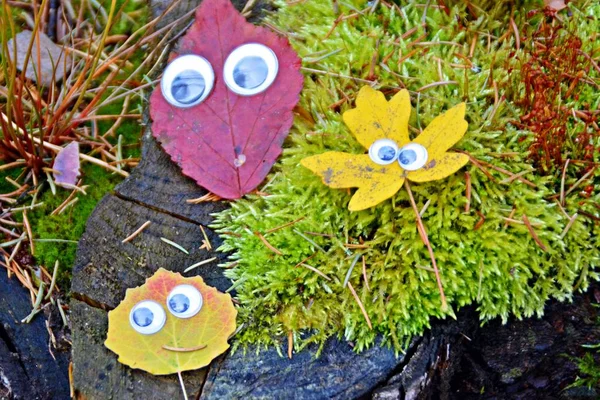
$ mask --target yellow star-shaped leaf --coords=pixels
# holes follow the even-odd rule
[[[406,179],[416,182],[425,182],[444,178],[456,172],[470,160],[467,155],[447,151],[465,135],[468,125],[464,119],[465,104],[461,103],[434,119],[424,131],[414,140],[410,141],[408,130],[408,125],[411,109],[409,93],[405,90],[400,91],[388,102],[382,93],[373,89],[369,86],[365,86],[359,91],[356,101],[356,108],[345,112],[343,116],[344,121],[358,141],[368,150],[369,154],[358,155],[339,152],[330,152],[305,158],[300,163],[320,176],[325,184],[333,188],[358,188],[347,207],[352,211],[367,209],[393,196],[401,187]]]

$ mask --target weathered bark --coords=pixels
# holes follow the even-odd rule
[[[575,380],[579,372],[573,358],[582,356],[587,351],[582,345],[600,343],[600,325],[598,321],[598,309],[592,304],[600,302],[600,286],[596,283],[588,293],[575,295],[572,303],[562,303],[550,300],[542,319],[531,318],[520,321],[513,318],[504,326],[498,319],[479,328],[477,314],[472,306],[459,312],[457,321],[436,322],[413,349],[404,368],[384,385],[373,393],[373,398],[380,400],[415,399],[597,399],[599,395],[594,389],[580,388],[568,388]]]
[[[16,279],[9,279],[4,270],[0,275],[0,399],[69,399],[68,362],[69,352],[53,348],[51,353],[50,338],[46,324],[48,320],[43,313],[38,314],[28,325],[19,322],[30,313],[32,308],[31,301],[28,293]]]

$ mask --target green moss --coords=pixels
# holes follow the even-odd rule
[[[579,372],[575,382],[569,386],[569,388],[578,387],[586,387],[589,389],[595,389],[600,390],[600,372],[599,351],[596,351],[595,354],[590,352],[586,353],[582,358],[573,358],[572,361],[576,362]],[[597,344],[591,348],[598,348]]]
[[[72,192],[57,187],[57,195],[53,195],[48,189],[39,201],[45,202],[43,206],[35,209],[30,218],[32,222],[32,228],[35,238],[44,240],[35,242],[35,256],[38,263],[50,269],[58,259],[60,263],[59,283],[63,288],[68,289],[71,275],[71,268],[74,262],[77,244],[70,242],[58,242],[54,240],[78,241],[84,231],[86,222],[98,201],[116,185],[122,178],[115,175],[111,175],[101,168],[90,164],[85,164],[82,169],[85,181],[89,186],[86,190],[86,196],[80,193],[76,194],[77,202],[59,215],[50,215],[67,197]]]
[[[357,352],[373,344],[378,334],[398,351],[430,325],[431,317],[453,317],[456,309],[476,302],[482,320],[540,315],[548,298],[570,299],[575,285],[584,290],[590,279],[597,279],[599,227],[586,217],[577,218],[563,238],[562,233],[569,221],[557,204],[557,175],[540,176],[528,161],[527,149],[532,133],[515,128],[520,109],[509,97],[512,85],[507,60],[514,56],[515,40],[507,20],[511,15],[520,27],[531,22],[526,18],[527,6],[507,13],[511,6],[503,2],[469,11],[461,2],[448,15],[431,7],[424,16],[424,6],[411,2],[390,8],[380,4],[372,14],[362,2],[340,3],[339,11],[348,17],[334,26],[337,17],[330,1],[316,0],[291,6],[283,5],[271,22],[286,33],[304,61],[304,66],[324,73],[305,70],[305,85],[300,102],[303,118],[298,117],[280,159],[263,190],[269,196],[247,196],[216,216],[216,226],[224,235],[223,251],[230,251],[237,264],[225,272],[234,282],[240,304],[239,323],[243,325],[235,345],[276,345],[291,331],[297,351],[312,342],[322,344],[327,337],[342,336],[355,343]],[[351,107],[362,82],[342,76],[373,80],[375,87],[391,95],[405,86],[410,90],[414,108],[412,123],[415,128],[423,128],[436,116],[460,101],[467,101],[468,132],[456,148],[467,151],[477,159],[514,173],[523,173],[533,187],[486,166],[483,170],[473,163],[444,181],[411,185],[419,208],[429,205],[422,216],[441,271],[445,292],[452,308],[442,312],[440,298],[428,253],[416,229],[415,217],[405,190],[372,209],[352,213],[347,210],[350,191],[330,189],[299,163],[302,158],[330,150],[364,153],[344,124],[340,115]],[[571,216],[582,206],[595,215],[591,204],[600,200],[597,190],[583,204],[577,194],[566,197],[565,211]],[[360,256],[349,277],[374,326],[370,330],[354,297],[343,283],[355,256]],[[599,6],[589,7],[589,19],[577,24],[583,37],[597,30]],[[265,232],[301,218],[297,223],[264,235],[267,241],[283,254],[277,256],[253,232]],[[506,218],[520,219],[526,214],[545,250],[538,245],[525,224],[506,222]],[[471,209],[466,210],[467,172],[471,176]],[[365,286],[360,257],[364,256],[370,290]],[[304,261],[332,279],[325,279],[300,263]],[[456,67],[466,63],[473,42],[472,68]],[[348,250],[345,243],[364,243],[365,248]],[[454,83],[422,88],[438,81]],[[494,81],[499,89],[499,102],[495,101]],[[416,27],[413,35],[402,35]],[[404,58],[417,48],[417,54]],[[427,29],[420,25],[425,17]]]

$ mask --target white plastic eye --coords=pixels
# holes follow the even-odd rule
[[[411,171],[417,170],[421,168],[425,165],[428,160],[428,153],[425,147],[419,144],[415,143],[410,143],[400,149],[398,156],[398,161],[400,165],[404,170]]]
[[[229,89],[237,94],[245,96],[250,96],[264,91],[272,84],[276,77],[278,72],[278,61],[274,52],[269,48],[261,44],[253,43],[249,43],[241,46],[232,51],[225,61],[223,72],[224,80]]]
[[[170,293],[167,299],[167,307],[173,315],[179,318],[189,318],[197,314],[202,307],[203,303],[202,295],[194,286],[188,285],[178,285]]]
[[[379,139],[372,144],[369,149],[369,155],[372,161],[380,165],[385,165],[393,163],[397,159],[398,151],[398,145],[393,141],[389,139]]]
[[[186,108],[191,107],[200,103],[209,95],[213,87],[215,78],[213,69],[209,62],[204,58],[196,55],[185,55],[177,58],[170,63],[165,70],[161,82],[161,88],[164,98],[172,105],[181,108]]]
[[[166,314],[161,305],[154,301],[147,300],[139,303],[134,306],[130,313],[130,317],[129,318],[131,326],[139,333],[146,335],[154,334],[162,329],[166,321]]]

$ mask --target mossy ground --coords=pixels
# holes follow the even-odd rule
[[[122,177],[92,164],[82,163],[81,170],[82,186],[87,186],[86,193],[75,193],[77,202],[59,214],[52,215],[53,211],[70,196],[71,190],[57,188],[54,195],[48,184],[44,183],[37,197],[37,203],[44,203],[29,212],[28,216],[34,237],[34,248],[35,264],[44,266],[52,273],[55,261],[59,260],[60,268],[58,276],[58,285],[67,292],[70,286],[71,270],[74,260],[78,241],[83,233],[87,219],[100,199],[112,190]],[[123,11],[111,30],[110,35],[129,35],[141,27],[148,21],[149,11],[147,2],[118,0],[115,8]],[[115,133],[105,139],[115,146],[121,136],[122,159],[140,157],[140,141],[142,130],[138,119],[124,119]],[[113,119],[99,120],[95,126],[87,125],[96,136],[102,135],[110,129],[116,118],[123,110],[124,100],[120,100],[103,107],[98,111],[97,115],[114,115]],[[145,51],[139,50],[127,59],[127,63],[117,78],[118,82],[124,81],[133,70],[139,66],[144,59]],[[7,181],[6,176],[14,179],[22,173],[22,169],[15,168],[0,171],[0,193],[7,193],[12,191],[16,188]],[[142,113],[143,94],[131,97],[127,113]],[[105,10],[110,9],[111,1],[106,0],[99,3]],[[83,152],[89,152],[88,148],[82,143],[79,148]],[[99,85],[106,76],[102,75],[95,85]],[[136,82],[128,82],[133,88]],[[111,94],[110,90],[105,94],[105,98]],[[20,213],[14,216],[20,220]]]
[[[541,2],[524,2],[518,7],[510,2],[452,2],[449,14],[426,2],[376,3],[316,0],[282,5],[270,22],[286,34],[304,62],[305,82],[295,123],[278,164],[262,189],[266,196],[250,195],[216,216],[216,225],[225,240],[222,251],[231,251],[233,264],[225,272],[233,281],[241,305],[235,347],[253,343],[261,346],[276,345],[291,334],[297,351],[312,342],[322,344],[327,337],[342,336],[354,343],[357,350],[373,345],[378,335],[398,351],[430,325],[431,318],[453,316],[457,308],[475,303],[482,319],[540,316],[549,297],[568,301],[575,289],[585,290],[590,279],[599,279],[596,269],[600,261],[597,218],[600,193],[596,188],[584,195],[573,189],[559,205],[561,188],[573,188],[589,164],[571,166],[562,181],[562,168],[541,172],[533,163],[528,152],[536,133],[519,127],[526,84],[519,79],[519,69],[528,59],[536,28],[549,17],[529,11],[542,9]],[[369,83],[389,96],[406,87],[411,92],[413,133],[423,129],[433,118],[463,100],[467,103],[468,132],[455,148],[469,153],[477,161],[444,181],[411,185],[441,272],[444,289],[451,307],[443,312],[428,252],[417,230],[415,217],[405,190],[370,210],[350,213],[346,208],[352,191],[330,189],[300,163],[301,158],[331,150],[359,153],[364,151],[345,126],[340,115],[353,106],[359,87]],[[583,40],[582,50],[597,57],[600,6],[591,1],[571,5],[571,16],[560,14],[567,30]],[[597,89],[579,88],[576,96],[560,98],[567,109],[598,103]],[[370,330],[355,298],[344,284],[348,276],[368,314],[374,328]],[[577,120],[574,116],[567,131],[568,143],[574,144]],[[585,70],[586,78],[598,84],[600,75],[593,67]],[[598,162],[598,135],[590,139],[595,148],[592,162]],[[600,173],[593,171],[584,182],[597,182]],[[279,255],[267,247],[256,232],[283,254]],[[523,221],[524,215],[531,223],[537,239]],[[305,265],[318,269],[331,280],[326,280]],[[367,284],[363,275],[362,257],[364,256]],[[571,154],[567,144],[564,149],[565,158]]]

